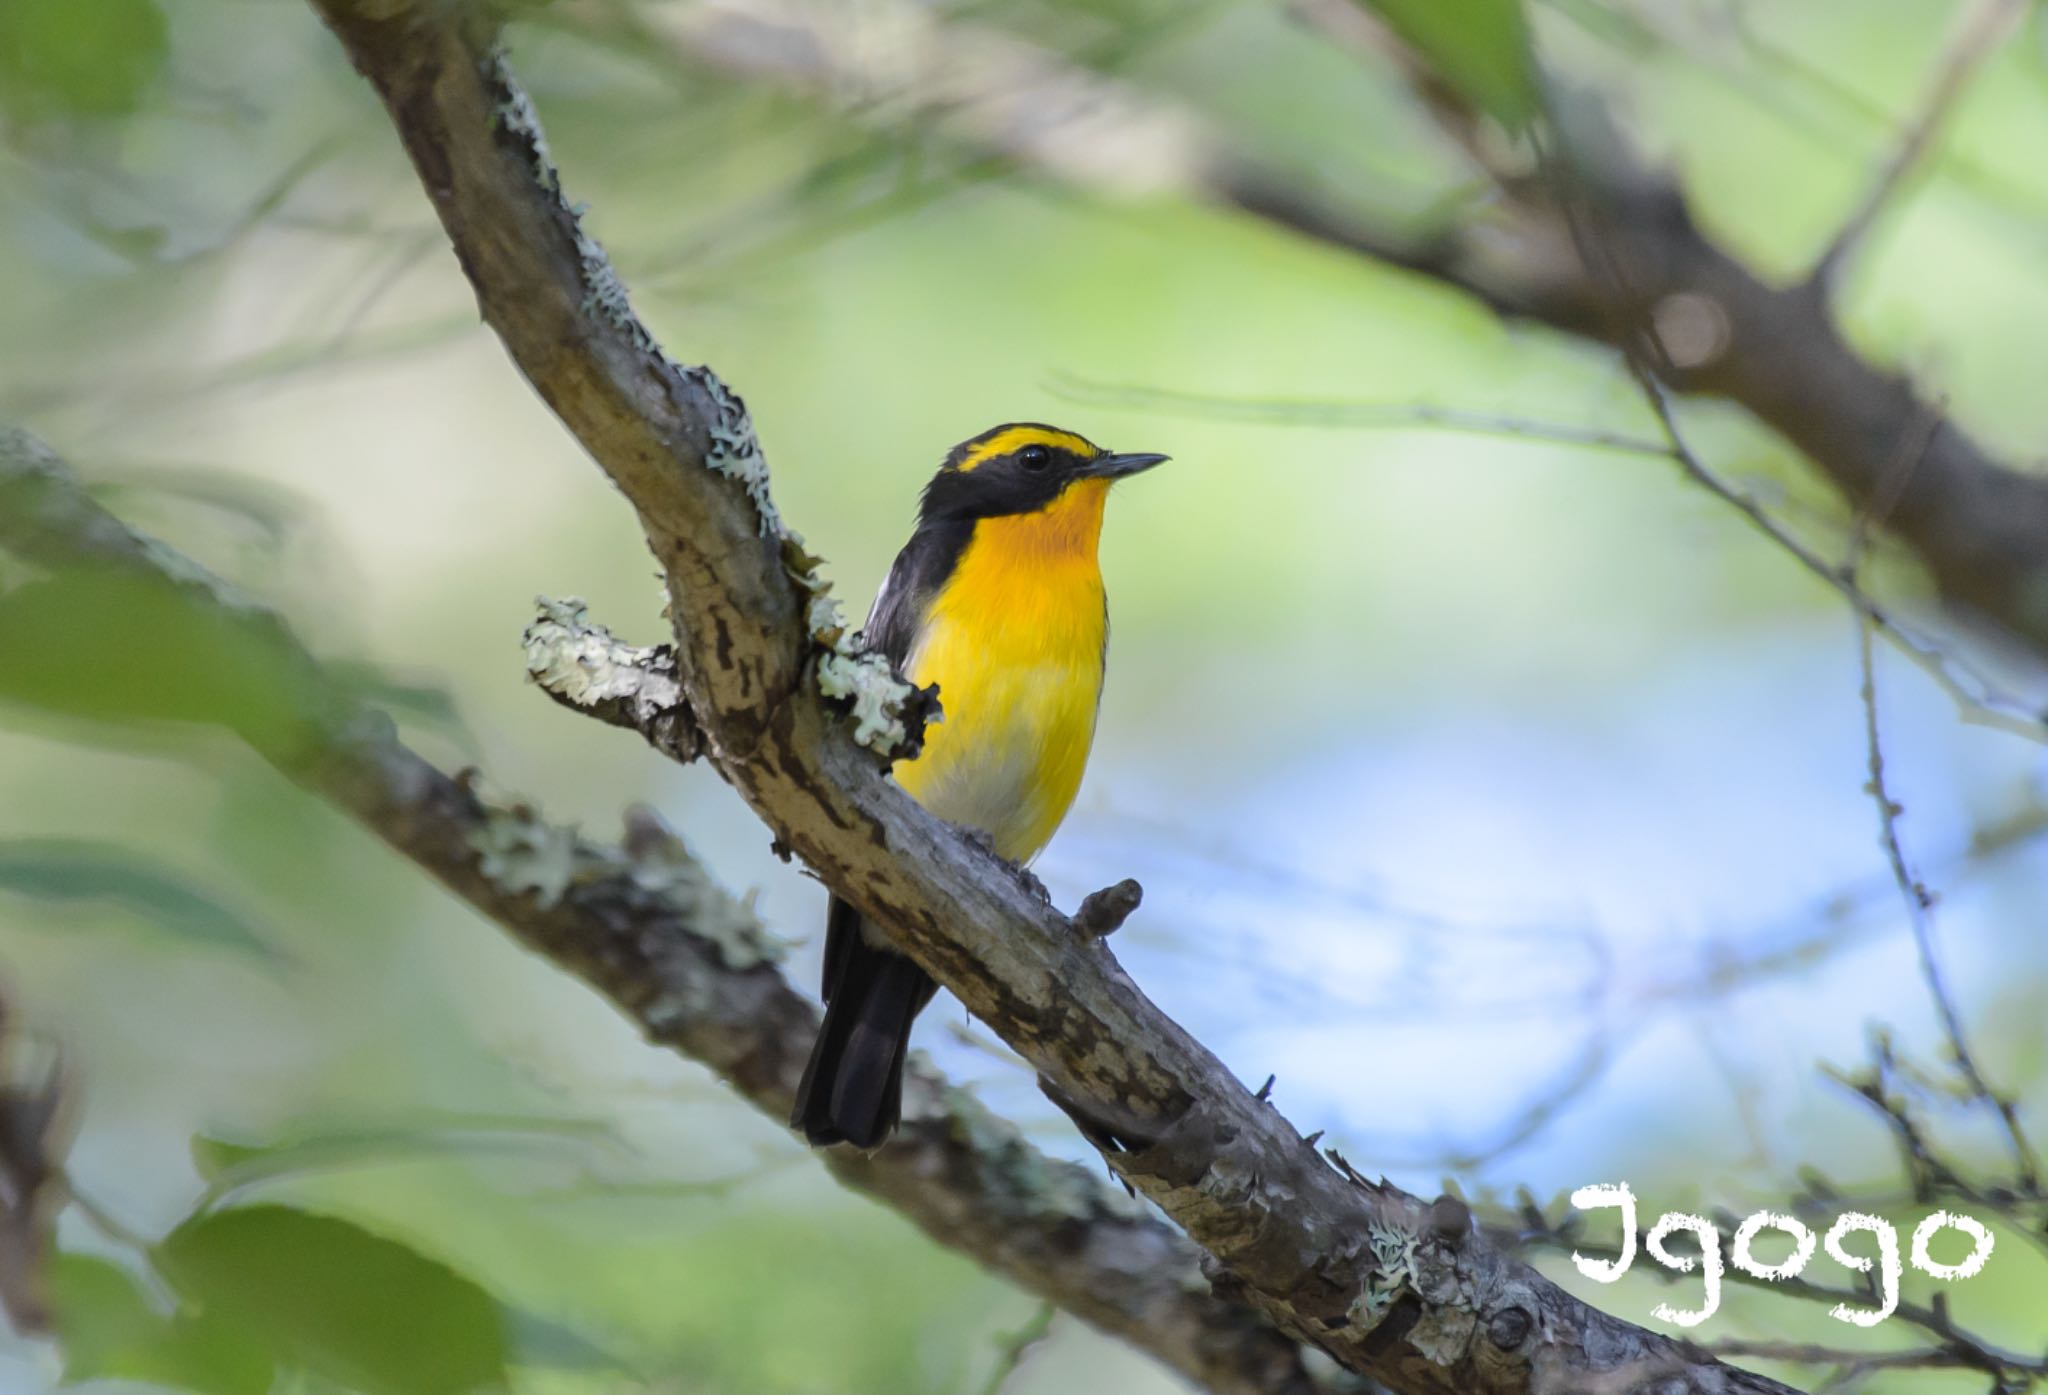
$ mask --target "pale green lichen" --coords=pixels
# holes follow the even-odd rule
[[[482,876],[512,896],[530,895],[543,910],[556,908],[573,889],[628,882],[642,894],[620,897],[615,890],[599,902],[666,919],[665,911],[689,936],[712,944],[728,969],[743,970],[780,961],[788,945],[765,928],[750,898],[735,897],[716,882],[679,839],[662,827],[649,811],[636,814],[624,849],[586,842],[570,827],[551,825],[523,806],[489,807],[469,837]]]
[[[825,653],[818,662],[818,686],[824,697],[851,701],[855,741],[881,754],[890,756],[904,744],[908,735],[900,710],[916,691],[898,678],[886,657],[873,652],[848,652],[837,649]]]
[[[492,884],[513,895],[531,894],[543,909],[557,906],[570,885],[576,869],[577,838],[572,830],[544,823],[525,809],[490,809],[469,839],[479,858],[479,870]]]
[[[814,584],[814,588],[806,619],[807,626],[813,639],[829,649],[836,649],[845,637],[845,619],[839,602],[828,594],[830,584]]]
[[[917,689],[899,679],[887,657],[863,647],[860,636],[849,629],[838,601],[829,595],[830,583],[821,580],[815,560],[798,547],[793,553],[803,566],[789,568],[794,581],[811,595],[805,619],[812,641],[818,648],[817,681],[820,692],[829,699],[851,701],[857,742],[885,756],[896,757],[908,742],[909,734],[904,712],[917,695]],[[935,706],[924,721],[940,720]]]
[[[796,582],[811,595],[805,618],[811,637],[824,651],[818,665],[818,686],[826,697],[852,701],[856,740],[881,754],[893,754],[909,735],[900,710],[916,691],[895,677],[887,660],[855,648],[837,603],[829,599],[814,566],[791,569]],[[493,54],[493,76],[501,96],[496,115],[500,128],[519,142],[539,182],[559,203],[574,232],[584,293],[581,311],[612,326],[649,354],[659,350],[632,311],[628,294],[601,245],[582,226],[580,206],[567,205],[537,116],[528,97]],[[741,482],[755,509],[761,536],[781,539],[801,553],[801,543],[784,525],[771,497],[769,469],[745,403],[708,365],[680,366],[680,375],[700,390],[707,402],[705,464],[714,471]],[[535,630],[528,630],[528,669],[545,687],[583,703],[552,679],[583,690],[591,685],[561,664],[584,662],[577,652],[536,652]],[[601,654],[594,656],[601,670],[607,667]]]
[[[519,140],[525,149],[536,179],[545,189],[559,199],[561,195],[559,178],[536,111],[525,91],[512,76],[505,64],[503,49],[494,49],[488,58],[491,79],[500,95],[495,117],[498,128]]]
[[[675,987],[652,994],[634,1010],[636,1016],[650,1038],[657,1041],[664,1040],[690,1021],[702,1019],[715,1005],[711,989],[694,979],[690,979]]]
[[[574,226],[580,275],[585,290],[580,309],[586,314],[603,320],[625,335],[641,351],[658,355],[659,351],[651,335],[633,311],[628,293],[601,244],[585,229],[576,210],[571,208],[569,215]]]
[[[605,627],[589,622],[585,603],[575,596],[558,601],[543,596],[535,598],[540,615],[522,634],[528,675],[537,685],[581,708],[609,701],[639,701],[660,709],[680,706],[683,697],[676,679],[659,670],[655,648],[627,644],[616,639]]]
[[[787,536],[769,492],[769,469],[744,402],[707,365],[684,366],[680,371],[703,391],[714,409],[707,423],[709,444],[705,460],[711,468],[743,483],[758,513],[761,536],[774,537]]]
[[[583,313],[606,321],[643,351],[656,352],[654,341],[632,310],[630,300],[603,247],[583,226],[584,204],[567,202],[541,123],[528,95],[507,70],[500,50],[491,54],[492,77],[501,96],[494,115],[499,129],[519,142],[537,183],[555,199],[569,223],[574,238],[584,292],[581,303]]]
[[[725,967],[736,970],[780,962],[790,943],[769,931],[756,913],[752,896],[735,897],[716,882],[680,839],[671,834],[652,839],[628,835],[633,846],[625,866],[636,885],[669,901],[693,936],[713,942]]]
[[[1349,1325],[1362,1332],[1376,1327],[1402,1293],[1412,1289],[1419,1279],[1417,1236],[1375,1222],[1369,1227],[1366,1246],[1369,1261],[1366,1265],[1360,1293],[1347,1314]]]

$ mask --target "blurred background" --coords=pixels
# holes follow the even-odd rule
[[[713,364],[753,408],[782,508],[858,614],[908,531],[918,490],[950,444],[1001,420],[1039,419],[1175,462],[1117,491],[1102,545],[1116,634],[1093,764],[1072,819],[1037,866],[1060,905],[1126,875],[1148,890],[1116,950],[1139,984],[1240,1074],[1371,1175],[1501,1202],[1627,1179],[1650,1215],[1781,1201],[1813,1167],[1844,1185],[1897,1192],[1897,1159],[1881,1119],[1821,1070],[1863,1064],[1874,1025],[1930,1063],[1942,1042],[1870,802],[1854,621],[1838,598],[1655,455],[1433,421],[1444,410],[1654,439],[1656,425],[1614,354],[1497,318],[1440,286],[1168,193],[1095,191],[983,158],[889,94],[767,82],[690,45],[695,5],[565,0],[521,11],[507,36],[568,186],[669,352]],[[59,1217],[61,1339],[0,1340],[0,1388],[404,1389],[346,1364],[279,1371],[218,1334],[170,1338],[168,1297],[137,1254],[207,1200],[292,1209],[296,1250],[342,1272],[393,1241],[425,1265],[424,1293],[483,1291],[511,1318],[521,1391],[1167,1391],[1176,1378],[1064,1316],[1015,1371],[1002,1353],[1038,1305],[837,1186],[794,1139],[224,737],[118,727],[18,702],[0,707],[0,972],[14,1020],[63,1045],[76,1082],[75,1206]],[[487,329],[379,106],[308,9],[274,0],[0,0],[0,419],[47,437],[114,511],[275,603],[320,655],[358,667],[422,749],[610,839],[627,804],[650,803],[792,944],[790,973],[813,984],[825,897],[717,779],[555,707],[525,682],[518,639],[536,595],[577,596],[626,639],[661,637],[656,571],[631,514],[514,371]],[[1769,278],[1804,268],[1887,159],[1963,6],[1929,0],[1537,0],[1527,14],[1559,88],[1597,88],[1633,141],[1674,170],[1713,237]],[[1907,369],[1997,455],[2033,462],[2048,436],[2048,22],[2036,6],[1973,79],[1925,164],[1839,289],[1845,330],[1871,357]],[[1337,44],[1299,8],[1257,0],[1004,1],[845,9],[874,53],[906,41],[905,15],[1004,39],[1188,105],[1262,157],[1415,227],[1475,196],[1470,172],[1391,67]],[[1985,1070],[2038,1118],[2048,1094],[2048,816],[2040,746],[1964,714],[1923,671],[1879,647],[1878,700],[1901,838],[1939,899],[1940,955]],[[1686,403],[1680,418],[1697,452],[1837,557],[1847,512],[1788,448],[1734,408]],[[1055,1154],[1093,1157],[1005,1050],[942,998],[919,1043]],[[2015,1237],[1953,1303],[1983,1333],[2038,1351],[2048,1261]],[[1842,1338],[1821,1311],[1740,1293],[1706,1333]],[[1956,1158],[1996,1163],[1997,1132],[1961,1108],[1935,1119]],[[1651,1283],[1593,1290],[1554,1256],[1544,1266],[1635,1322],[1668,1293]],[[1932,626],[1909,564],[1880,552],[1879,585]],[[1981,1389],[1980,1375],[1880,1374],[1871,1389]]]

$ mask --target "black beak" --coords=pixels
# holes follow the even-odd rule
[[[1168,455],[1153,453],[1106,453],[1095,458],[1081,471],[1084,475],[1115,480],[1137,474],[1170,459]]]

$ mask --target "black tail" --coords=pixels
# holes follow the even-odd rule
[[[875,1148],[893,1132],[900,1118],[902,1075],[913,1020],[937,990],[933,981],[909,958],[868,944],[857,910],[835,897],[829,909],[823,992],[827,1006],[824,1021],[798,1090],[791,1122],[816,1147],[844,1141],[863,1149]]]

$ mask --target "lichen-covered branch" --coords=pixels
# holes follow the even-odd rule
[[[382,714],[359,705],[303,648],[277,617],[170,549],[135,532],[87,497],[68,470],[34,438],[0,427],[0,549],[57,571],[119,574],[156,585],[194,615],[226,625],[260,643],[266,660],[217,685],[186,673],[156,673],[156,680],[208,690],[217,706],[190,714],[242,732],[247,702],[237,683],[265,683],[290,668],[326,697],[319,721],[295,744],[257,743],[284,772],[343,809],[530,949],[594,986],[656,1041],[708,1066],[775,1121],[787,1118],[819,1013],[777,970],[780,942],[647,811],[631,811],[618,846],[591,840],[524,805],[485,798],[474,778],[451,778],[404,746]],[[888,1149],[868,1157],[840,1152],[826,1160],[840,1180],[896,1209],[940,1242],[1155,1357],[1198,1386],[1228,1395],[1322,1395],[1354,1387],[1304,1364],[1302,1349],[1250,1309],[1209,1294],[1192,1244],[1088,1169],[1048,1158],[966,1092],[914,1058],[902,1131]],[[586,673],[607,696],[596,709],[616,718],[622,690],[658,702],[660,651],[617,646],[616,659],[632,658],[638,675]],[[586,652],[602,631],[573,632],[574,609],[558,607],[555,656]],[[641,730],[669,750],[669,726],[657,719]]]
[[[574,598],[557,602],[544,597],[538,600],[539,614],[522,636],[529,678],[559,704],[641,734],[652,746],[685,765],[702,755],[702,736],[684,700],[670,645],[632,646],[617,640],[601,626],[588,623],[583,602]]]
[[[765,473],[751,448],[743,483],[710,445],[720,438],[753,442],[734,397],[658,354],[569,209],[533,118],[484,26],[429,0],[315,0],[358,68],[376,87],[475,289],[483,315],[524,373],[634,506],[667,576],[678,672],[710,762],[789,849],[879,924],[1037,1071],[1104,1150],[1106,1163],[1206,1249],[1232,1291],[1349,1368],[1405,1392],[1550,1392],[1676,1380],[1699,1392],[1784,1389],[1590,1308],[1472,1231],[1440,1224],[1428,1203],[1337,1168],[1142,993],[1107,947],[1030,893],[1012,869],[911,802],[809,676],[821,669],[814,572],[766,505]]]
[[[1800,449],[1857,511],[1879,497],[1888,461],[1931,414],[1907,377],[1873,363],[1844,338],[1828,303],[1825,279],[1775,286],[1710,241],[1673,180],[1643,167],[1619,133],[1601,128],[1598,110],[1580,102],[1569,150],[1585,178],[1587,231],[1609,251],[1624,287],[1620,304],[1601,270],[1587,266],[1551,182],[1508,174],[1480,217],[1448,222],[1423,235],[1385,224],[1355,204],[1333,200],[1239,149],[1192,108],[1076,66],[1019,38],[908,3],[843,7],[817,0],[709,1],[646,11],[647,32],[692,66],[778,85],[923,138],[938,131],[975,154],[1104,196],[1128,199],[1176,193],[1240,210],[1295,235],[1443,282],[1499,313],[1620,348],[1624,326],[1646,319],[1672,335],[1668,380],[1678,390],[1733,399]],[[1938,415],[1921,464],[1887,516],[1887,528],[1916,552],[1945,600],[1998,624],[2045,656],[2048,649],[2048,477],[1992,458],[1962,425]],[[1375,28],[1364,7],[1344,0],[1303,0],[1295,10],[1345,43]],[[1456,143],[1472,149],[1471,120],[1445,86],[1417,65],[1416,90]],[[872,28],[889,33],[889,44],[859,41]]]

